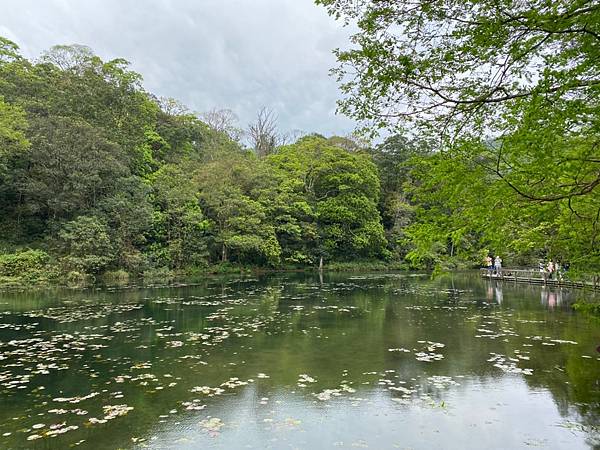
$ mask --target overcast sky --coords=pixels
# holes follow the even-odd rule
[[[177,98],[194,111],[203,112],[215,107],[232,109],[240,118],[240,125],[245,128],[261,107],[266,106],[277,112],[281,131],[300,130],[325,134],[348,134],[354,127],[354,123],[345,117],[335,115],[336,99],[340,96],[335,80],[328,76],[328,70],[336,65],[332,50],[337,47],[347,47],[349,32],[309,0],[0,0],[0,34],[16,42],[26,58],[37,58],[41,52],[56,44],[81,44],[89,46],[104,59],[122,57],[130,61],[133,69],[143,75],[145,89],[157,95]]]

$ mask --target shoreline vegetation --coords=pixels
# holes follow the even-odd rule
[[[108,270],[100,274],[95,275],[77,272],[62,272],[59,265],[46,254],[38,250],[28,250],[20,253],[0,255],[0,291],[12,288],[36,287],[88,287],[96,285],[115,285],[126,284],[131,281],[150,280],[170,281],[211,275],[260,274],[294,272],[318,273],[319,271],[328,272],[354,272],[358,273],[385,272],[427,273],[433,278],[456,272],[484,270],[465,261],[453,261],[449,264],[436,266],[433,270],[415,269],[405,262],[376,260],[334,261],[323,265],[321,269],[317,266],[292,264],[273,266],[246,265],[228,262],[194,267],[186,267],[175,270],[164,267],[152,269],[139,273],[132,273],[122,269]],[[594,276],[588,273],[573,273],[572,281],[579,281]],[[509,274],[511,268],[503,269]],[[493,278],[494,281],[504,281],[499,279]],[[511,281],[510,275],[506,281]]]

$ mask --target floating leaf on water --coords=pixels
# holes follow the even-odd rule
[[[221,419],[215,417],[211,417],[203,420],[200,422],[200,426],[201,426],[207,431],[214,433],[218,433],[220,429],[224,426],[224,424],[221,420]]]
[[[317,380],[314,378],[306,374],[300,374],[298,379],[298,383],[316,383]]]
[[[94,397],[100,394],[97,392],[93,392],[85,396],[79,397],[59,398],[54,398],[53,401],[58,402],[66,402],[74,404]]]

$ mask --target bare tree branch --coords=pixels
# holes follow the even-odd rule
[[[200,118],[214,130],[228,135],[234,141],[238,142],[242,139],[244,132],[238,125],[238,116],[230,109],[220,109],[214,108],[201,114]]]
[[[263,107],[258,113],[255,122],[248,125],[248,134],[252,145],[256,153],[260,157],[264,157],[273,152],[278,145],[283,141],[277,130],[277,117],[274,112],[266,107]]]

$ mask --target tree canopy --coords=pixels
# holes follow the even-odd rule
[[[334,70],[345,96],[340,102],[341,111],[366,123],[368,127],[409,130],[410,134],[437,140],[437,154],[431,158],[441,170],[420,172],[425,186],[433,186],[446,205],[457,202],[457,227],[475,232],[485,228],[474,218],[485,217],[484,222],[504,238],[505,246],[537,248],[564,258],[597,267],[600,263],[598,240],[600,209],[600,154],[599,150],[600,100],[600,5],[591,1],[490,1],[486,0],[386,1],[317,0],[334,16],[357,25],[350,49],[336,51],[340,65]],[[478,181],[466,186],[461,182],[466,175]],[[421,204],[421,210],[432,214],[433,208]],[[432,232],[423,230],[423,238],[431,239]],[[449,233],[448,224],[439,225]]]

